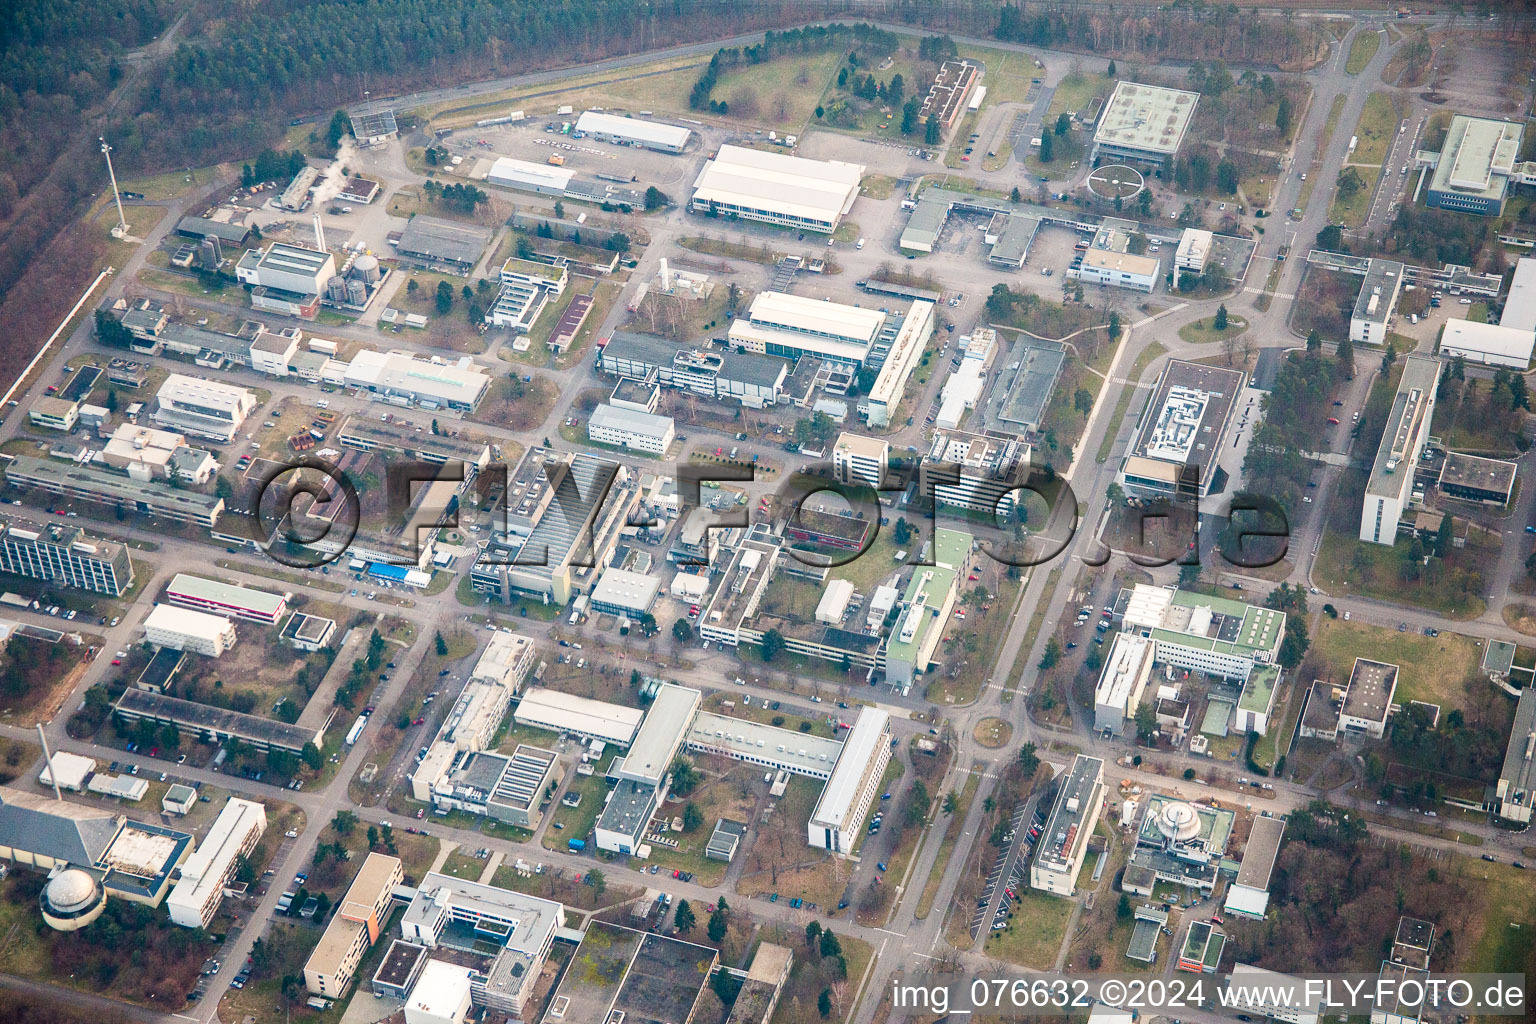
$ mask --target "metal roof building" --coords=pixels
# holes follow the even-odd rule
[[[400,254],[431,265],[444,264],[467,273],[478,261],[491,241],[491,230],[486,228],[417,215],[411,218],[402,233],[396,248]]]
[[[703,694],[697,689],[667,683],[658,687],[655,697],[626,755],[620,777],[659,786],[665,777],[682,746],[688,729],[699,709]]]
[[[1500,319],[1500,326],[1536,333],[1536,258],[1524,257],[1517,261]]]
[[[859,366],[865,362],[886,321],[886,315],[877,310],[771,291],[760,293],[754,298],[746,318],[735,320],[728,331],[730,343],[750,351],[796,359],[804,355]]]
[[[576,130],[590,135],[599,140],[634,145],[669,153],[679,153],[684,150],[692,134],[688,128],[638,118],[622,116],[589,110],[582,113],[576,121]]]
[[[486,180],[495,185],[543,194],[564,196],[574,175],[574,171],[555,166],[534,163],[516,159],[503,157],[496,160],[489,170]]]
[[[841,741],[710,712],[699,712],[692,722],[686,736],[686,749],[719,755],[824,781],[830,778],[844,746]]]
[[[1468,362],[1511,368],[1523,372],[1528,369],[1536,343],[1536,331],[1500,324],[1481,323],[1459,318],[1451,318],[1446,321],[1440,341],[1440,354],[1448,358],[1461,357]],[[1507,306],[1505,320],[1509,320]]]
[[[637,619],[653,607],[661,588],[661,581],[659,577],[608,566],[602,573],[590,596],[591,607],[598,612],[615,615],[621,615]]]
[[[722,145],[714,159],[707,161],[694,183],[691,208],[698,213],[710,213],[831,233],[854,204],[865,169],[861,164],[813,160],[730,145]]]
[[[533,686],[525,691],[514,712],[515,722],[558,732],[564,732],[587,738],[595,738],[627,747],[634,739],[644,715],[641,710]]]

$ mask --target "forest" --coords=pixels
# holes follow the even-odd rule
[[[1284,362],[1271,390],[1263,399],[1265,415],[1249,447],[1243,469],[1245,479],[1269,481],[1267,492],[1289,510],[1297,508],[1297,501],[1312,472],[1312,463],[1303,455],[1317,446],[1317,425],[1324,418],[1338,377],[1342,375],[1343,368],[1339,362],[1325,357],[1310,346],[1306,355],[1291,355]]]

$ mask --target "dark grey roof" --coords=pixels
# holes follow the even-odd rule
[[[163,721],[174,721],[180,726],[225,736],[234,735],[243,740],[273,745],[297,752],[308,742],[321,743],[324,733],[273,720],[136,689],[129,689],[124,692],[117,705],[118,711]]]
[[[604,358],[625,359],[648,363],[660,367],[671,367],[673,358],[681,346],[676,342],[658,336],[619,331],[614,333],[604,349]]]
[[[178,234],[194,237],[214,236],[225,242],[243,244],[252,232],[250,226],[217,221],[205,218],[188,216],[183,218],[178,222],[176,230]]]
[[[403,253],[470,265],[476,263],[490,242],[491,231],[485,228],[455,223],[418,214],[410,220],[404,230],[397,248]]]
[[[122,825],[119,817],[111,812],[36,795],[7,787],[0,787],[0,837],[4,835],[6,846],[82,866],[96,865]]]
[[[776,385],[780,380],[781,375],[787,376],[789,365],[788,361],[777,357],[732,351],[724,354],[719,375],[726,379],[764,387]]]

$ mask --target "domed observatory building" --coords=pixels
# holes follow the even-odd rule
[[[84,928],[101,916],[106,904],[106,892],[95,876],[86,870],[71,867],[57,874],[44,886],[40,901],[43,920],[53,929],[66,932]]]

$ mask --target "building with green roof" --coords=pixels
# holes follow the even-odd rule
[[[905,688],[911,684],[916,676],[928,670],[959,593],[959,580],[968,567],[973,540],[971,534],[961,531],[940,528],[935,530],[933,565],[918,567],[909,580],[903,601],[903,610],[886,647],[886,672],[888,683]]]

